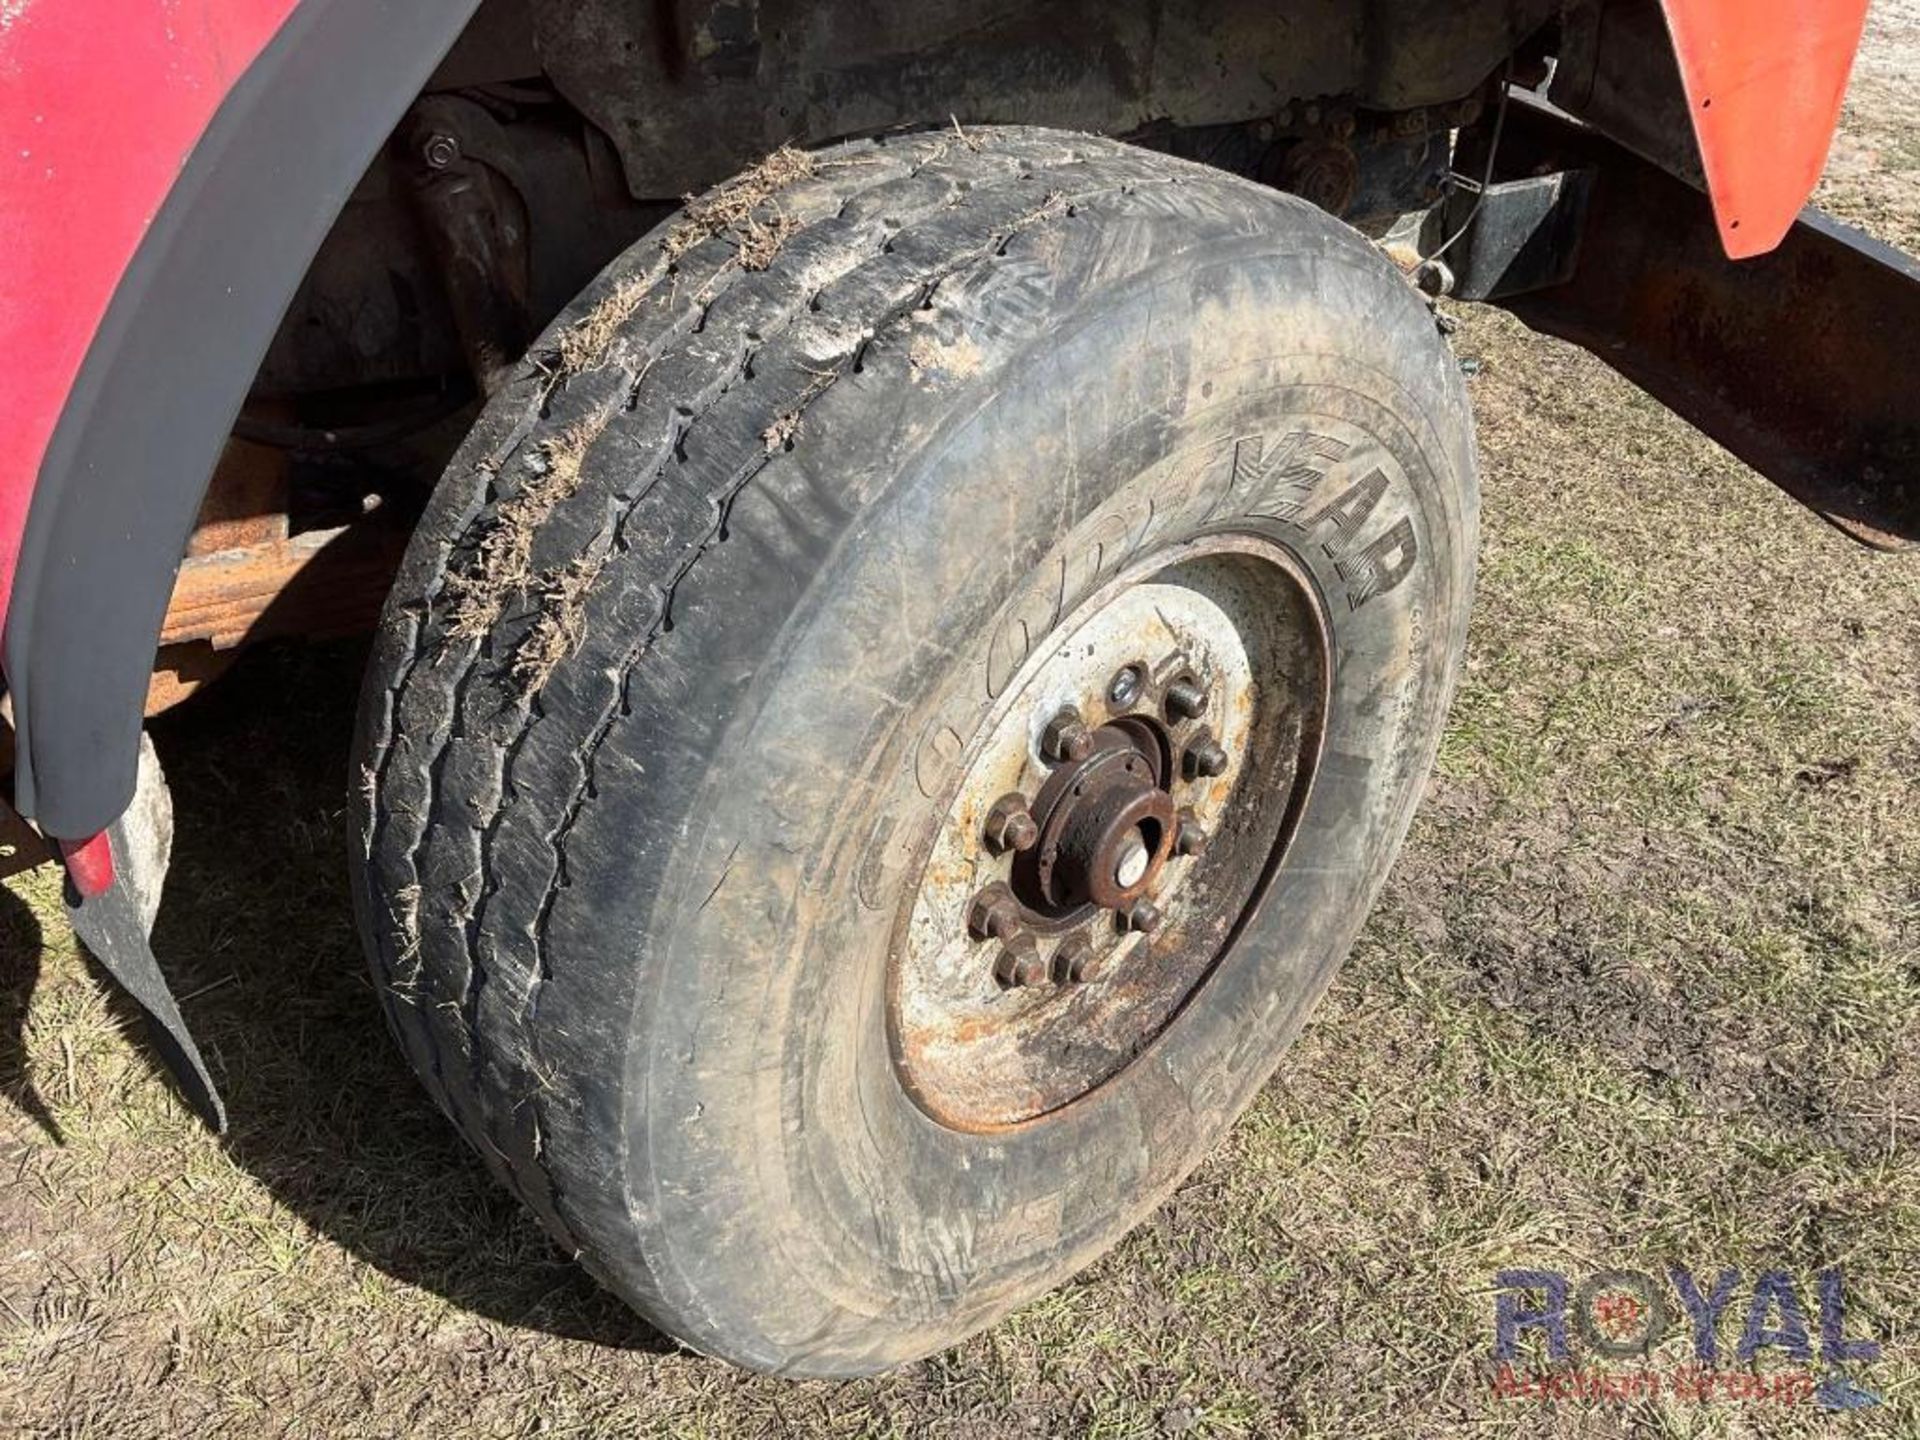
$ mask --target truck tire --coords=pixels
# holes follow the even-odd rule
[[[440,1107],[566,1249],[659,1327],[694,1348],[765,1372],[866,1374],[939,1351],[1057,1284],[1116,1242],[1186,1175],[1260,1087],[1348,950],[1403,838],[1432,758],[1465,638],[1478,512],[1470,415],[1457,371],[1423,303],[1362,238],[1301,202],[1199,166],[1092,137],[1022,128],[864,140],[809,156],[787,151],[691,206],[609,268],[536,345],[520,377],[492,401],[428,507],[389,601],[363,693],[355,789],[360,924],[393,1030]]]

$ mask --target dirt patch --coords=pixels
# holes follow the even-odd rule
[[[978,373],[984,361],[983,353],[977,343],[964,332],[946,340],[924,333],[915,337],[909,347],[908,356],[911,377],[916,380],[935,375],[959,379],[968,378]]]
[[[760,270],[776,255],[791,226],[782,215],[759,221],[754,212],[789,186],[814,173],[815,161],[809,153],[784,145],[748,171],[699,198],[689,197],[683,214],[663,243],[663,253],[670,264],[704,241],[734,229],[739,231],[742,264]]]
[[[837,375],[830,372],[817,374],[802,394],[779,414],[763,431],[761,436],[765,451],[769,456],[792,447],[804,431],[804,417],[807,407],[836,380]]]
[[[448,576],[446,584],[447,627],[450,638],[473,641],[491,633],[511,599],[528,591],[535,578],[529,566],[535,537],[556,509],[578,489],[584,457],[605,422],[584,422],[543,443],[537,468],[517,491],[499,504],[466,562]]]
[[[538,611],[532,626],[516,647],[511,666],[512,677],[521,695],[532,695],[542,689],[556,668],[577,651],[585,635],[585,613],[587,600],[604,564],[598,557],[582,557],[559,569],[546,572],[533,587]]]
[[[570,376],[580,375],[598,367],[620,332],[638,311],[652,290],[656,276],[630,277],[624,280],[586,316],[561,335],[558,362],[561,373]]]

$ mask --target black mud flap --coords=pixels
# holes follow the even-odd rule
[[[137,898],[128,883],[117,883],[97,897],[83,899],[68,882],[67,905],[73,929],[88,950],[142,1009],[150,1022],[153,1041],[190,1105],[219,1133],[226,1132],[225,1110],[204,1060],[185,1023],[152,951]],[[118,822],[109,831],[117,855],[125,855],[126,838]]]
[[[225,1133],[226,1113],[209,1071],[152,952],[149,937],[170,860],[173,826],[171,800],[159,761],[150,741],[142,737],[134,802],[106,831],[114,860],[114,882],[100,895],[83,898],[70,877],[66,887],[66,904],[73,929],[86,948],[145,1013],[156,1048],[191,1107],[219,1133]]]

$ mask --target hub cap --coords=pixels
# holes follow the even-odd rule
[[[1151,1045],[1228,954],[1268,886],[1306,802],[1324,723],[1329,672],[1326,630],[1316,593],[1283,549],[1247,536],[1217,536],[1171,553],[1120,579],[1057,625],[1010,683],[975,743],[897,930],[889,987],[889,1023],[901,1080],[929,1114],[955,1128],[983,1130],[1024,1123],[1074,1101],[1116,1075]]]

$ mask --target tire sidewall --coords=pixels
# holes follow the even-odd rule
[[[1283,247],[1263,239],[1181,253],[1118,293],[1085,283],[1062,315],[1059,274],[1038,263],[974,297],[983,362],[965,378],[917,370],[903,345],[878,347],[794,464],[866,449],[888,480],[853,522],[777,637],[717,750],[638,945],[647,967],[628,1045],[627,1183],[652,1282],[695,1322],[686,1338],[757,1367],[845,1373],[909,1360],[988,1322],[1109,1246],[1186,1174],[1262,1083],[1344,957],[1399,846],[1433,753],[1464,637],[1474,539],[1473,458],[1464,397],[1424,309],[1379,257],[1355,238],[1322,229]],[[886,1030],[887,947],[949,790],[1014,672],[1060,618],[1120,572],[1184,542],[1227,530],[1285,544],[1320,588],[1336,656],[1328,732],[1311,802],[1261,913],[1191,1004],[1134,1064],[1080,1101],[1024,1127],[978,1135],[945,1128],[920,1110],[899,1082]],[[1418,555],[1395,584],[1369,594],[1359,557],[1404,521]],[[1350,529],[1301,522],[1378,472],[1387,486]],[[1005,314],[1049,316],[1045,335],[995,330]],[[1319,473],[1288,481],[1285,453]],[[1331,442],[1303,459],[1289,436]]]

